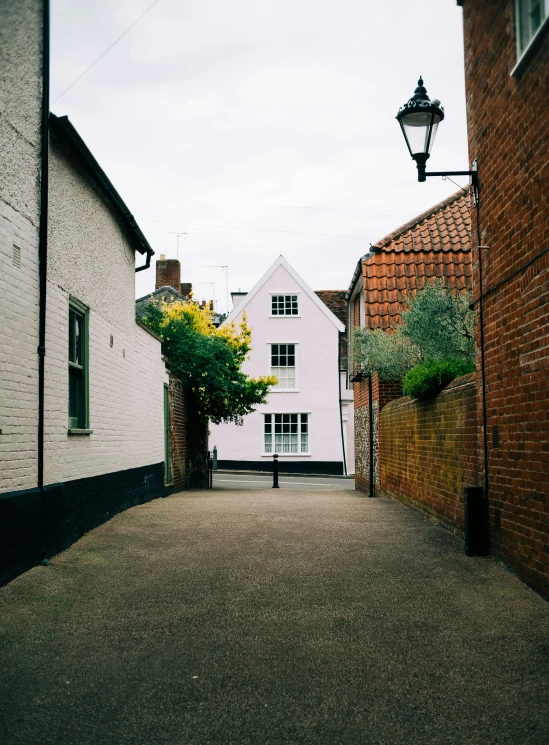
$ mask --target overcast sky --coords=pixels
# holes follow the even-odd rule
[[[434,170],[466,170],[467,158],[461,10],[454,0],[396,0],[385,3],[355,0],[160,0],[68,93],[53,101],[151,5],[151,0],[52,0],[52,46],[51,109],[57,115],[67,114],[135,216],[156,253],[175,258],[176,238],[170,231],[187,232],[180,242],[183,281],[191,281],[199,297],[212,297],[214,281],[219,310],[226,310],[224,270],[207,265],[229,265],[229,290],[249,290],[279,254],[283,254],[313,289],[347,289],[357,261],[371,243],[457,190],[452,183],[434,178],[421,185],[394,115],[412,94],[421,73],[430,96],[441,100],[447,116],[439,128],[429,167]],[[136,274],[136,296],[142,296],[154,288],[154,270]]]

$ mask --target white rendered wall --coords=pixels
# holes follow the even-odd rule
[[[0,493],[36,487],[37,481],[38,347],[38,255],[41,77],[41,3],[34,0],[21,0],[17,3],[0,0],[0,195],[0,430]],[[20,252],[20,266],[14,256],[14,245]]]
[[[51,483],[93,476],[159,463],[164,460],[164,440],[163,385],[168,382],[159,341],[135,323],[135,277],[134,250],[108,205],[72,163],[68,154],[54,144],[51,150],[50,188],[50,219],[46,345],[45,483]],[[89,413],[91,435],[68,435],[68,326],[69,294],[89,308]]]
[[[217,446],[219,460],[254,461],[267,465],[272,462],[272,455],[263,454],[263,415],[269,413],[309,413],[309,454],[280,454],[281,461],[303,461],[343,462],[339,404],[338,329],[283,266],[279,266],[244,309],[252,334],[252,352],[242,368],[252,378],[270,374],[270,344],[275,343],[296,343],[296,392],[289,392],[272,390],[266,403],[244,418],[244,424],[240,427],[232,424],[210,425],[210,448]],[[299,317],[285,316],[271,318],[271,294],[298,294]],[[234,319],[237,324],[242,320],[241,302],[237,307]],[[343,387],[342,393],[352,399],[352,394]]]

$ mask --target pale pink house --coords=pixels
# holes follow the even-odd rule
[[[332,311],[304,281],[281,255],[248,294],[239,296],[228,320],[240,323],[244,312],[252,332],[252,350],[243,370],[252,377],[274,374],[280,383],[269,395],[267,402],[245,418],[242,427],[232,424],[210,425],[210,447],[217,446],[219,468],[238,469],[271,470],[273,452],[278,453],[281,472],[328,474],[342,475],[354,472],[353,394],[346,384],[346,360],[340,352],[347,347],[339,342],[345,334],[345,326]],[[339,292],[322,293],[328,302]]]

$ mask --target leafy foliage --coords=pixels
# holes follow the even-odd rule
[[[383,380],[401,380],[408,370],[420,360],[420,352],[410,340],[404,336],[401,329],[397,328],[392,333],[381,330],[355,329],[353,340],[353,358],[360,363],[362,371],[368,374],[377,372]]]
[[[474,362],[474,316],[469,307],[470,301],[469,294],[462,295],[445,288],[442,280],[438,279],[417,293],[415,297],[409,301],[409,310],[403,313],[402,333],[421,351],[421,358],[433,360],[442,359]]]
[[[212,313],[193,302],[176,302],[169,305],[164,303],[160,309],[152,303],[145,310],[141,320],[161,337],[163,353],[167,359],[169,368],[185,385],[188,391],[194,398],[198,414],[216,423],[227,422],[242,423],[242,417],[254,410],[257,405],[265,402],[270,387],[278,381],[273,376],[250,378],[240,370],[251,348],[251,332],[244,318],[239,327],[232,323],[217,330],[212,321]]]
[[[412,368],[404,377],[402,382],[404,394],[423,400],[434,397],[455,378],[474,371],[474,364],[457,360],[428,360],[423,363]]]
[[[473,314],[469,307],[470,299],[468,295],[460,295],[444,287],[443,281],[439,279],[419,292],[409,302],[409,310],[403,313],[403,325],[389,331],[361,329],[355,330],[353,338],[353,356],[365,373],[370,374],[375,371],[385,380],[401,380],[414,366],[428,361],[457,361],[471,365],[474,360]]]

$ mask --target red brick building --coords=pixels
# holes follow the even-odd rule
[[[350,328],[389,329],[398,325],[407,300],[428,283],[440,277],[447,286],[462,292],[471,289],[472,279],[470,200],[468,190],[461,190],[402,226],[373,245],[370,252],[359,260],[347,296]],[[384,406],[401,395],[400,383],[380,381],[375,374],[372,381],[360,379],[360,373],[351,360],[349,367],[354,386],[355,430],[355,482],[356,488],[369,494],[379,491],[379,417]]]
[[[522,577],[549,595],[549,150],[549,18],[543,0],[457,0],[463,11],[469,161],[478,160],[480,191],[479,224],[473,209],[473,256],[478,330],[479,288],[479,259],[477,226],[482,246],[483,296],[488,484],[491,552],[518,570]],[[477,373],[479,422],[482,422],[482,390]]]

